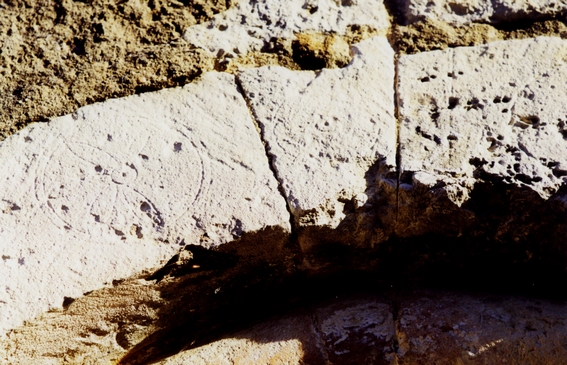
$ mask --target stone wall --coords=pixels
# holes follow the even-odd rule
[[[201,363],[423,364],[562,363],[565,354],[567,221],[567,94],[567,30],[565,23],[567,3],[554,1],[516,1],[326,0],[194,2],[129,1],[61,2],[11,2],[3,5],[4,20],[0,20],[2,106],[0,113],[0,307],[0,360],[6,363],[148,364]]]

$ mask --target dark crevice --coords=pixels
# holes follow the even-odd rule
[[[567,14],[567,12],[563,11],[549,14],[537,14],[529,16],[526,14],[521,14],[509,17],[505,18],[493,17],[490,19],[493,27],[501,31],[509,32],[517,30],[527,30],[537,28],[539,23],[547,21],[556,21],[565,22]],[[519,17],[523,16],[523,18]]]
[[[395,159],[396,163],[396,221],[398,220],[399,206],[399,191],[402,174],[401,163],[401,143],[400,139],[401,119],[399,108],[400,103],[399,98],[398,84],[399,72],[399,61],[400,53],[397,44],[397,34],[398,30],[396,25],[393,25],[388,36],[389,42],[394,51],[394,78],[393,82],[394,100],[394,116],[396,124],[396,155]]]

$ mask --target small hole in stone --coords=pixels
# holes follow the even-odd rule
[[[107,141],[112,141],[113,139],[111,135],[109,133],[107,136]]]
[[[511,101],[511,98],[507,96],[506,96],[502,98],[502,102],[505,103],[507,103]]]
[[[430,80],[430,78],[428,77],[424,77],[419,80],[422,82],[429,82]]]
[[[459,75],[463,75],[463,72],[461,71],[458,72]]]
[[[66,212],[68,212],[69,208],[65,205],[62,205],[61,207],[61,211],[62,210]]]
[[[149,158],[148,156],[143,154],[139,154],[139,155],[142,159],[146,161],[150,159]]]
[[[220,31],[224,31],[228,29],[228,25],[224,25],[222,24],[218,26],[218,28]]]
[[[507,109],[504,109],[503,108],[502,113],[506,113],[510,110]]]
[[[101,172],[102,171],[102,167],[100,165],[96,165],[95,167],[95,171],[97,172]]]
[[[495,97],[493,101],[493,103],[501,103],[502,99],[499,97]]]
[[[182,149],[182,143],[178,142],[175,142],[174,145],[174,151],[176,152],[180,152]]]
[[[30,137],[26,136],[25,138],[24,136],[24,141],[27,142],[31,142],[32,140]]]
[[[498,135],[497,138],[497,139],[501,141],[505,138],[501,135]]]
[[[431,80],[432,79],[436,79],[436,75],[430,75]]]
[[[140,206],[140,210],[144,212],[146,212],[146,213],[151,211],[151,205],[146,202],[142,202]]]
[[[454,73],[451,72],[446,75],[449,77],[454,78]]]
[[[67,297],[65,296],[63,301],[62,306],[65,310],[66,309],[75,301],[75,299],[71,297]]]
[[[459,101],[459,99],[454,97],[450,97],[449,100],[449,104],[448,109],[453,109],[458,105]]]
[[[121,231],[117,229],[114,230],[114,231],[117,236],[124,236],[124,233]]]

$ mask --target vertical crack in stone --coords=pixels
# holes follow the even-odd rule
[[[265,138],[263,129],[261,126],[243,87],[238,75],[236,75],[235,80],[237,85],[237,89],[244,99],[250,114],[252,120],[255,126],[261,141],[264,147],[266,156],[268,160],[269,167],[277,182],[279,192],[286,204],[286,208],[289,214],[289,221],[291,228],[291,232],[289,242],[292,250],[296,257],[295,261],[297,265],[303,261],[303,252],[301,249],[298,239],[297,227],[299,227],[299,223],[295,219],[290,206],[283,187],[283,182],[278,173],[277,169],[273,160],[274,156],[270,153],[268,144]]]
[[[389,42],[394,51],[394,78],[393,82],[394,100],[394,117],[396,121],[396,198],[396,223],[397,225],[399,210],[399,191],[402,171],[401,170],[401,151],[400,134],[401,124],[399,108],[399,94],[398,89],[399,67],[399,62],[400,52],[397,44],[398,34],[398,27],[394,24],[390,30],[389,37],[388,35]]]

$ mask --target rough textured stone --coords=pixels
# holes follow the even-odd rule
[[[567,5],[564,1],[544,0],[521,0],[517,1],[497,0],[492,0],[488,1],[480,0],[400,0],[400,4],[405,10],[407,20],[411,23],[425,19],[435,20],[439,20],[456,25],[460,25],[473,22],[486,23],[515,22],[519,20],[532,21],[544,18],[551,18],[560,14],[564,14],[567,9]]]
[[[394,356],[393,344],[395,333],[395,326],[389,304],[383,299],[368,295],[336,299],[329,303],[322,303],[298,313],[289,313],[279,318],[269,320],[259,325],[203,346],[182,352],[158,363],[162,365],[193,364],[307,364],[315,365],[324,364],[389,364]]]
[[[354,1],[340,1],[326,0],[316,1],[294,0],[290,1],[264,0],[259,1],[243,0],[234,7],[206,22],[189,28],[185,31],[183,38],[188,42],[206,50],[218,57],[232,57],[245,54],[252,51],[259,51],[267,47],[272,40],[280,38],[293,39],[295,33],[324,32],[332,32],[344,35],[350,25],[369,26],[378,30],[384,30],[389,27],[389,21],[386,9],[381,1],[362,0]]]
[[[264,153],[264,149],[244,102],[231,75],[211,73],[198,82],[185,87],[95,104],[46,124],[37,124],[5,140],[0,147],[0,160],[3,168],[0,174],[0,250],[2,257],[0,264],[0,307],[2,332],[47,309],[61,307],[64,297],[76,297],[113,280],[155,267],[170,257],[184,244],[197,244],[212,247],[234,240],[246,232],[257,231],[271,225],[289,229],[289,217]]]
[[[244,364],[272,365],[279,364],[295,364],[306,363],[316,365],[325,363],[323,353],[320,348],[321,344],[310,316],[303,314],[290,315],[283,318],[270,320],[247,330],[239,332],[231,336],[194,349],[181,352],[157,364],[164,365],[173,365],[190,364],[201,365]]]
[[[346,300],[338,300],[333,304],[319,308],[315,311],[320,335],[325,347],[328,360],[331,364],[390,364],[394,356],[394,347],[395,327],[390,304],[383,300],[375,297],[367,297],[363,298],[353,298]]]
[[[543,364],[563,364],[567,355],[567,337],[565,312],[567,308],[564,302],[553,302],[539,299],[488,295],[471,295],[455,293],[431,292],[419,292],[405,297],[400,300],[397,325],[398,353],[398,365],[451,364],[498,364],[519,363],[528,365]]]
[[[296,223],[300,227],[326,227],[334,229],[340,225],[348,214],[357,212],[363,214],[372,209],[380,193],[376,188],[375,179],[379,172],[384,176],[394,170],[395,162],[396,130],[394,114],[393,87],[394,70],[393,63],[393,52],[385,37],[376,37],[361,43],[353,48],[354,59],[345,69],[330,70],[326,69],[319,72],[296,72],[281,68],[269,67],[245,71],[238,76],[256,118],[261,127],[264,140]],[[349,223],[349,229],[361,222],[355,221]],[[377,232],[377,236],[385,236],[384,232]]]
[[[460,207],[465,208],[453,220],[456,230],[462,232],[469,222],[482,216],[481,207],[473,202],[479,200],[480,182],[501,183],[522,193],[514,198],[533,202],[532,209],[541,204],[563,203],[562,188],[565,184],[567,172],[567,158],[561,153],[567,146],[565,127],[567,109],[562,106],[566,95],[563,86],[567,70],[567,43],[557,38],[542,38],[526,40],[499,42],[477,47],[451,49],[401,57],[399,69],[399,85],[401,125],[400,134],[402,179],[400,193],[401,204],[407,207],[413,217],[430,214],[445,214]],[[417,207],[402,197],[423,188],[431,205]],[[421,217],[407,223],[411,230],[420,224],[429,225],[426,218]],[[527,213],[522,210],[515,210],[502,215],[520,217]],[[540,58],[543,52],[551,57]],[[503,201],[500,209],[507,209]],[[451,203],[440,203],[443,198]]]

